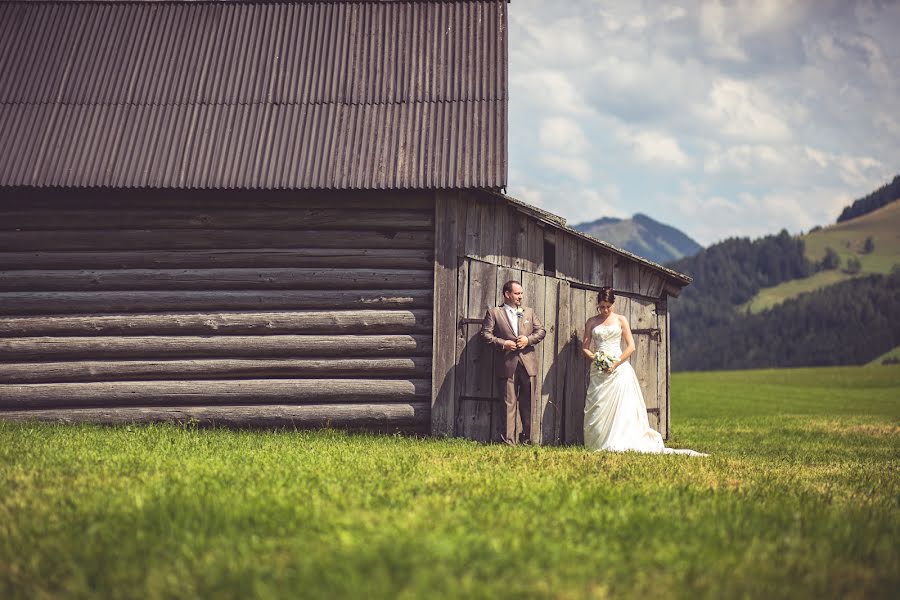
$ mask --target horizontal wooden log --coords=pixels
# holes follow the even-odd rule
[[[143,360],[119,361],[82,361],[35,363],[0,363],[0,383],[33,383],[200,379],[301,378],[393,377],[424,378],[430,373],[431,357],[348,359],[342,358],[315,359],[305,358],[259,359]]]
[[[433,270],[357,269],[252,269],[162,269],[82,270],[26,270],[0,271],[0,291],[77,291],[110,290],[241,290],[264,289],[354,290],[365,289],[431,289]]]
[[[101,250],[114,250],[260,248],[433,248],[433,234],[429,231],[406,231],[394,229],[377,231],[329,230],[300,230],[292,231],[270,230],[67,230],[45,231],[0,231],[0,251]]]
[[[332,336],[310,335],[271,335],[267,336],[175,336],[57,337],[0,338],[0,362],[18,362],[38,360],[114,358],[195,357],[205,358],[224,357],[311,357],[412,356],[427,356],[431,350],[431,335],[358,335]]]
[[[430,333],[432,329],[432,311],[428,309],[409,310],[292,311],[270,312],[161,313],[18,317],[0,317],[0,337],[148,335],[181,335],[204,334],[210,335],[337,334],[397,334]]]
[[[327,427],[341,429],[386,432],[427,433],[430,411],[427,401],[403,403],[365,404],[283,405],[213,406],[80,408],[43,409],[0,411],[0,420],[20,422],[93,423],[116,425],[147,423],[195,424],[200,427],[247,427],[305,429]]]
[[[427,308],[431,306],[432,290],[361,290],[357,291],[327,290],[267,290],[263,291],[120,291],[98,292],[0,292],[0,315],[74,314],[83,313],[157,312],[208,310],[225,311],[245,310],[308,309],[375,309]]]
[[[15,410],[35,408],[107,406],[149,406],[259,404],[289,403],[293,404],[407,402],[421,401],[430,398],[430,380],[422,379],[394,380],[390,379],[254,379],[246,380],[138,381],[116,382],[25,384],[9,384],[0,386],[0,408]]]
[[[272,229],[276,230],[315,229],[361,230],[370,229],[432,229],[434,224],[433,211],[368,208],[322,208],[260,209],[255,208],[233,209],[199,208],[195,209],[129,208],[30,209],[0,210],[0,230],[117,229]]]
[[[406,269],[432,269],[433,249],[309,248],[278,249],[262,248],[255,249],[163,250],[107,251],[58,251],[0,252],[0,270],[94,269],[184,268],[369,268]]]

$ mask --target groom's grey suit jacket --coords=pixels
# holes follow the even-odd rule
[[[523,307],[524,313],[518,324],[519,335],[524,335],[528,338],[529,344],[521,350],[503,351],[503,341],[508,340],[515,341],[517,337],[513,330],[503,306],[501,306],[490,308],[486,311],[481,330],[481,338],[495,349],[496,357],[494,364],[495,376],[499,378],[508,379],[514,376],[517,365],[520,359],[529,376],[536,376],[538,368],[534,346],[542,341],[546,334],[544,327],[531,308]]]

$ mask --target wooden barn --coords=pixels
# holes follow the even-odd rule
[[[547,326],[533,436],[542,443],[579,443],[587,369],[576,348],[598,287],[612,284],[620,295],[619,310],[630,318],[638,347],[632,361],[642,382],[652,424],[667,436],[669,425],[669,327],[667,303],[691,279],[566,228],[564,220],[505,196],[507,169],[507,2],[494,0],[281,2],[203,1],[0,0],[0,404],[0,419],[101,422],[186,421],[217,425],[331,427],[497,439],[500,412],[487,349],[476,337],[485,309],[499,301],[498,286],[511,277],[523,281],[527,304],[535,307]]]

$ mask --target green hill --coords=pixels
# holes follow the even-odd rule
[[[740,307],[740,311],[749,310],[752,314],[769,309],[789,299],[856,277],[872,274],[889,274],[900,262],[900,201],[896,201],[860,217],[810,232],[801,238],[804,242],[804,253],[807,259],[814,263],[822,263],[829,247],[836,253],[840,262],[839,269],[820,271],[806,278],[790,280],[775,286],[761,289],[752,299]],[[853,260],[859,261],[859,270],[852,273],[847,270]],[[870,252],[865,252],[866,241],[871,239],[873,246]]]
[[[606,217],[593,221],[573,225],[573,228],[624,249],[634,254],[661,264],[695,254],[701,250],[702,246],[678,229],[658,222],[645,215],[638,213],[630,219],[621,219]]]
[[[893,201],[827,228],[817,228],[804,236],[792,236],[786,231],[754,240],[739,238],[726,240],[667,266],[695,277],[693,282],[671,306],[672,324],[673,370],[747,369],[760,367],[862,364],[893,357],[900,342],[900,201]]]
[[[900,200],[896,200],[891,203],[855,219],[846,221],[812,232],[804,236],[807,258],[817,262],[823,259],[828,247],[833,249],[841,259],[841,266],[846,267],[849,260],[855,257],[861,262],[861,273],[890,273],[894,266],[900,263]],[[869,253],[864,252],[865,243],[871,237],[875,248]]]

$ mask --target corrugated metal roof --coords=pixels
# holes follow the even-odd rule
[[[502,187],[506,185],[507,79],[506,2],[493,0],[446,2],[96,2],[0,2],[0,140],[0,186],[238,188],[319,188]]]

